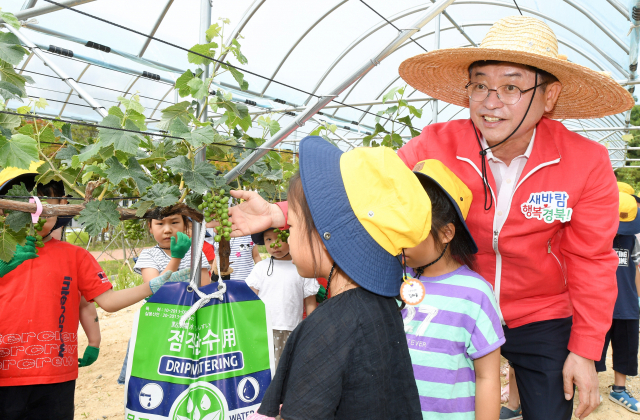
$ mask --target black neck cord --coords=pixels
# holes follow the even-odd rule
[[[267,271],[267,276],[271,276],[273,274],[274,264],[275,257],[271,255],[269,265]],[[284,258],[290,254],[288,253],[281,258]]]
[[[490,193],[490,188],[488,180],[486,165],[487,165],[486,158],[487,151],[501,145],[511,138],[519,129],[525,120],[533,102],[538,85],[538,73],[536,70],[535,75],[535,81],[532,96],[526,111],[522,119],[516,128],[508,137],[496,144],[483,149],[482,144],[479,138],[475,124],[474,124],[472,120],[472,124],[477,141],[481,149],[479,153],[481,158],[481,171],[483,183],[484,197],[484,210],[487,211],[491,209],[493,197]],[[487,195],[489,198],[489,205],[487,208]]]
[[[418,278],[421,276],[425,269],[435,264],[436,263],[444,256],[449,244],[450,243],[446,243],[444,248],[442,252],[438,258],[430,263],[420,267],[416,270],[416,278]]]
[[[331,270],[327,279],[327,286],[326,288],[329,293],[330,287],[330,285],[331,281],[334,271],[336,265],[334,261]]]

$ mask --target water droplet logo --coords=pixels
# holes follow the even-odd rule
[[[147,410],[151,410],[157,408],[161,403],[163,399],[163,390],[158,384],[154,383],[149,383],[144,386],[141,390],[139,396],[139,400],[140,404],[143,408]]]
[[[211,384],[203,382],[199,382],[191,385],[190,387],[178,396],[173,405],[170,413],[169,418],[173,420],[224,420],[228,411],[226,400],[220,390]]]
[[[260,388],[258,381],[254,378],[249,376],[242,379],[239,383],[237,388],[237,392],[238,396],[243,402],[248,403],[253,402],[258,396]]]

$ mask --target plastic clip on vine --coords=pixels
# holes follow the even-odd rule
[[[195,312],[207,304],[212,299],[216,298],[222,301],[227,288],[220,274],[218,274],[218,290],[215,292],[207,295],[199,290],[196,280],[196,276],[200,274],[200,270],[193,270],[191,274],[191,280],[189,285],[200,298],[199,300],[194,303],[188,311],[184,313],[179,322],[180,328],[186,328],[187,322],[191,316],[195,314]],[[199,261],[201,258],[206,231],[203,225],[200,231],[200,236],[196,240],[196,255],[194,261]],[[215,257],[218,273],[220,273],[220,257],[218,249],[217,247],[215,250]]]

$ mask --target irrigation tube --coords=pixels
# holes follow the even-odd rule
[[[282,128],[268,141],[264,143],[260,149],[256,150],[225,175],[225,178],[228,184],[240,175],[244,173],[246,169],[255,163],[267,153],[272,148],[283,140],[289,135],[300,127],[315,114],[335,98],[340,95],[343,91],[377,65],[407,40],[454,2],[456,0],[439,0],[433,4],[419,20],[408,29],[401,31],[395,39],[385,48],[378,54],[368,61],[359,69],[341,83],[336,86],[330,93],[321,96],[317,103],[307,106],[304,111],[299,114],[296,119],[286,126]]]

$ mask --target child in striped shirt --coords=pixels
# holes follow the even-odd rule
[[[414,169],[431,200],[432,210],[431,232],[427,239],[415,248],[405,249],[405,261],[409,274],[424,286],[424,291],[418,294],[422,299],[408,296],[401,288],[401,296],[408,304],[402,311],[406,335],[420,398],[423,418],[432,420],[441,419],[463,420],[470,419],[498,419],[500,407],[499,348],[505,341],[498,309],[491,285],[471,269],[477,247],[464,221],[472,201],[472,193],[457,176],[436,159],[419,162]]]

